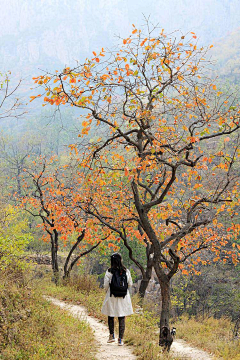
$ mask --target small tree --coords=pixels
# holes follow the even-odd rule
[[[32,237],[29,232],[26,214],[19,208],[14,207],[8,204],[3,204],[1,201],[0,206],[0,269],[2,270],[7,267],[11,264],[15,266],[20,268],[24,267],[24,263],[21,258],[24,254],[24,252],[28,244]]]
[[[96,221],[86,216],[75,204],[76,199],[82,202],[81,183],[82,177],[77,176],[77,188],[74,176],[67,176],[67,166],[53,168],[57,165],[53,157],[48,161],[44,158],[40,158],[38,164],[34,163],[37,168],[33,169],[25,169],[25,176],[23,180],[25,184],[25,195],[20,199],[22,207],[31,215],[42,220],[40,225],[44,232],[43,240],[50,240],[51,246],[52,267],[54,276],[55,283],[58,283],[59,277],[58,251],[59,247],[59,241],[63,242],[64,246],[71,247],[66,257],[63,269],[63,278],[69,277],[72,269],[79,259],[92,251],[100,245],[103,240],[107,239],[109,234],[103,232],[96,226]]]
[[[44,86],[45,92],[44,102],[57,106],[69,104],[89,112],[82,124],[82,135],[86,135],[93,125],[105,127],[105,137],[95,142],[93,161],[105,170],[104,162],[109,163],[108,154],[117,153],[123,156],[124,170],[128,180],[128,193],[132,193],[129,199],[133,213],[130,218],[135,221],[136,227],[140,226],[153,249],[153,265],[161,287],[162,310],[160,320],[160,332],[159,345],[165,345],[164,327],[169,327],[170,299],[170,281],[180,268],[184,274],[183,264],[189,263],[193,254],[195,261],[199,261],[196,255],[200,250],[207,248],[216,253],[216,262],[231,236],[232,225],[226,230],[226,216],[233,225],[237,218],[239,186],[238,164],[239,158],[239,125],[240,111],[232,96],[224,97],[212,80],[208,78],[207,63],[205,59],[206,49],[198,49],[194,32],[184,37],[176,33],[170,36],[147,25],[142,31],[134,27],[130,37],[122,40],[123,44],[119,49],[109,52],[102,51],[91,59],[73,69],[67,68],[53,75],[46,74],[35,79],[36,83]],[[117,177],[120,170],[116,167],[108,171],[112,173],[112,178]],[[237,261],[236,253],[233,253],[233,262]],[[235,225],[235,233],[239,230]],[[124,201],[119,206],[124,207]]]
[[[26,111],[23,106],[18,96],[17,91],[20,87],[22,80],[19,80],[16,84],[12,84],[11,81],[11,72],[7,72],[6,74],[0,73],[0,121],[4,120],[5,121],[12,118],[17,118],[21,116],[26,113]]]
[[[14,118],[17,119],[22,117],[26,112],[20,100],[17,96],[17,93],[20,87],[22,81],[20,79],[15,85],[11,78],[11,72],[4,73],[0,73],[0,122],[8,123],[8,121]],[[8,146],[8,140],[2,136],[0,138],[0,153],[1,176],[0,180],[2,184],[6,185],[6,180],[9,184],[9,177],[15,176],[17,181],[17,190],[20,194],[21,189],[21,185],[19,180],[19,176],[22,170],[22,165],[24,162],[27,155],[19,152],[18,146],[11,144],[11,147]],[[5,191],[6,186],[1,186],[2,190],[2,196],[8,196]]]

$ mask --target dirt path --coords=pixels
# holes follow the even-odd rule
[[[107,326],[98,320],[88,315],[86,310],[83,306],[68,304],[64,302],[54,298],[47,296],[46,299],[50,301],[54,304],[70,312],[74,317],[79,318],[88,322],[93,329],[96,340],[99,345],[99,349],[97,355],[97,360],[137,360],[136,356],[132,354],[131,348],[128,346],[118,346],[117,343],[113,343],[107,344],[107,341],[109,334]]]
[[[182,360],[212,360],[215,359],[206,352],[192,347],[187,344],[184,340],[176,339],[173,343],[171,347],[171,351],[170,354],[172,352]]]
[[[131,347],[127,346],[119,346],[115,343],[107,344],[107,341],[109,334],[107,326],[95,318],[88,315],[86,310],[83,306],[70,304],[48,296],[44,297],[50,301],[54,304],[68,311],[75,317],[87,321],[93,330],[96,340],[99,345],[99,349],[97,355],[97,360],[137,360],[136,356],[132,352]],[[204,351],[194,348],[188,345],[184,340],[180,340],[176,339],[172,344],[170,354],[177,357],[177,359],[186,360],[213,360],[214,358]]]

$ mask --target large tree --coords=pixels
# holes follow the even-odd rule
[[[113,178],[125,171],[128,201],[115,199],[121,209],[131,208],[127,218],[121,217],[122,232],[130,221],[135,223],[135,227],[142,230],[153,250],[153,265],[161,287],[162,308],[160,322],[160,335],[159,344],[164,346],[166,342],[164,327],[169,328],[170,296],[170,280],[178,270],[194,256],[194,261],[198,261],[197,252],[207,248],[215,252],[217,260],[230,237],[238,213],[239,175],[237,166],[239,157],[239,123],[240,111],[233,96],[224,96],[209,77],[208,64],[205,57],[207,49],[197,48],[196,37],[194,33],[184,36],[176,32],[169,36],[148,24],[141,31],[134,27],[130,37],[122,40],[122,46],[112,51],[102,51],[75,68],[68,67],[54,74],[45,74],[35,79],[36,83],[44,88],[44,103],[58,106],[67,104],[83,110],[82,136],[88,133],[91,127],[98,133],[105,132],[103,136],[90,144],[89,150],[92,154],[92,163],[84,162],[90,169],[101,168],[103,173],[107,171]],[[108,156],[116,153],[121,156],[119,166],[112,166]],[[100,214],[96,205],[90,198],[89,205],[90,211]],[[110,219],[104,214],[98,215],[105,221]],[[110,221],[119,223],[120,218],[116,217]],[[232,260],[237,261],[236,253]],[[235,233],[239,229],[235,226]]]

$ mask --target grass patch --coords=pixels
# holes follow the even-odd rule
[[[4,272],[0,276],[1,285],[0,290],[0,358],[4,360],[57,360],[61,359],[68,360],[73,360],[80,358],[83,360],[91,360],[95,359],[95,347],[93,334],[90,328],[87,324],[76,319],[59,309],[51,305],[48,301],[44,300],[38,291],[34,291],[27,286],[24,279],[24,274]]]
[[[181,317],[183,318],[175,323],[177,330],[177,334],[178,338],[184,339],[189,343],[199,348],[207,351],[222,359],[227,360],[240,360],[240,340],[232,340],[232,331],[231,333],[232,325],[230,320],[222,318],[222,319],[207,318],[203,320],[202,319],[198,321],[193,318],[189,319],[186,317]]]

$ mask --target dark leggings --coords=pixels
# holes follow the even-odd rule
[[[123,337],[125,329],[125,317],[118,317],[119,323],[119,338],[123,339]],[[109,331],[112,336],[114,333],[114,317],[112,317],[108,316],[108,321]]]

